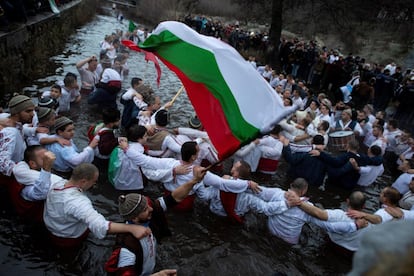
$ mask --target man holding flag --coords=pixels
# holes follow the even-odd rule
[[[151,52],[164,62],[166,66],[176,73],[185,87],[189,98],[198,116],[202,122],[221,160],[229,156],[242,146],[254,139],[261,133],[267,133],[285,116],[294,111],[295,107],[284,107],[282,101],[267,82],[254,70],[234,48],[216,38],[200,35],[185,24],[173,21],[167,21],[160,24],[139,47],[127,41],[122,42],[132,49],[143,49]]]

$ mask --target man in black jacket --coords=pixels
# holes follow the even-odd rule
[[[293,153],[291,148],[289,144],[289,139],[280,139],[284,145],[283,149],[282,154],[284,158],[290,165],[288,172],[290,177],[294,179],[299,178],[304,178],[310,185],[317,186],[321,186],[323,182],[326,171],[326,164],[320,159],[316,157],[311,156],[308,152],[297,152]],[[312,141],[312,145],[324,145],[324,140],[323,136],[319,135],[315,135]],[[310,145],[309,150],[313,148]]]
[[[328,176],[331,182],[338,186],[341,186],[347,189],[353,189],[357,184],[360,176],[358,171],[354,169],[354,168],[350,161],[351,158],[355,159],[356,163],[360,166],[374,165],[374,166],[382,164],[383,160],[382,155],[378,156],[370,157],[364,154],[358,154],[359,145],[358,141],[354,140],[350,140],[347,145],[347,152],[341,154],[335,157],[327,153],[317,150],[313,150],[309,153],[313,156],[318,156],[319,159],[325,163],[327,170]]]

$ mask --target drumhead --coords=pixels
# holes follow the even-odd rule
[[[348,136],[353,135],[353,131],[337,131],[332,133],[331,134],[330,132],[329,137],[335,138],[344,137]]]

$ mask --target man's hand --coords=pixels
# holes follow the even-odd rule
[[[286,193],[285,191],[285,196],[286,202],[289,207],[298,206],[300,205],[302,201],[301,200],[299,196],[294,192],[290,190],[289,189]]]
[[[398,219],[399,219],[403,218],[404,214],[400,208],[396,207],[386,207],[385,210],[388,214],[390,214],[393,218]]]
[[[50,172],[54,162],[56,159],[56,157],[54,153],[49,151],[46,151],[43,156],[43,167],[42,165],[43,170]]]
[[[356,170],[359,170],[359,167],[357,162],[354,158],[350,158],[349,161],[353,167],[355,171]]]
[[[143,97],[140,93],[136,92],[138,93],[134,93],[134,98],[135,96],[138,100],[143,101]]]
[[[187,174],[191,171],[191,169],[190,165],[179,165],[175,167],[174,166],[174,171],[176,175],[180,175]]]
[[[197,183],[202,181],[204,177],[207,172],[207,169],[203,167],[199,166],[194,166],[193,169],[193,181],[194,179]]]
[[[49,129],[45,127],[37,127],[36,129],[36,133],[49,133]]]
[[[283,143],[284,146],[288,146],[290,142],[289,139],[288,139],[284,136],[280,135],[282,136],[279,136],[279,141]]]
[[[253,181],[249,181],[248,184],[248,186],[250,189],[251,190],[255,193],[256,193],[256,194],[261,192],[263,190],[261,189],[259,184]]]
[[[320,156],[320,151],[318,150],[312,150],[308,153],[312,156]]]
[[[316,150],[323,151],[325,149],[325,145],[314,145]]]
[[[140,239],[151,234],[151,230],[149,227],[145,227],[140,225],[130,224],[130,231],[129,231],[135,238]]]
[[[69,146],[71,145],[71,141],[60,137],[58,139],[57,137],[57,141],[56,139],[57,143],[58,143],[62,146]]]
[[[94,138],[90,143],[89,146],[94,149],[98,146],[99,140]]]
[[[355,219],[360,219],[365,217],[365,213],[360,211],[354,210],[348,210],[347,214],[348,216],[349,217]]]
[[[368,226],[368,221],[364,219],[356,219],[355,222],[356,226],[358,230],[364,228]]]
[[[165,109],[168,109],[172,107],[173,103],[174,102],[171,101],[167,102],[164,106]]]
[[[260,139],[256,139],[252,142],[257,145],[260,143]]]

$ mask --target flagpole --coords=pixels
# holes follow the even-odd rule
[[[205,167],[205,168],[208,172],[210,170],[217,165],[218,165],[224,161],[219,160],[221,161],[218,161],[214,163],[209,165],[210,166]]]
[[[184,90],[184,86],[181,86],[181,87],[170,102],[171,104],[172,105],[177,98],[182,92]]]

